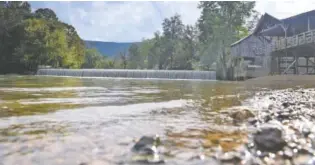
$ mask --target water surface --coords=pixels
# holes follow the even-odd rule
[[[313,87],[313,79],[305,81],[298,81],[285,78],[273,80],[263,79],[245,82],[197,81],[171,80],[147,80],[123,79],[85,78],[31,76],[0,76],[0,164],[36,164],[40,165],[73,164],[100,162],[107,164],[118,164],[125,160],[135,140],[144,135],[152,135],[159,134],[166,142],[164,155],[169,161],[179,164],[187,163],[188,159],[200,148],[209,149],[220,146],[227,151],[235,148],[246,139],[246,131],[235,125],[225,117],[220,115],[220,111],[244,104],[244,100],[250,97],[257,91],[294,87],[298,86]]]

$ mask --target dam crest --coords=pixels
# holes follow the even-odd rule
[[[36,75],[56,76],[60,76],[83,77],[97,77],[120,78],[144,78],[155,79],[153,78],[160,79],[188,79],[211,80],[216,80],[216,72],[214,71],[210,71],[176,70],[139,70],[117,69],[38,69]]]

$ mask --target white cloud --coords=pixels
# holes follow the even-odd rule
[[[306,1],[300,0],[302,1],[294,0],[296,1],[291,0],[289,1],[258,1],[256,7],[256,9],[262,13],[262,14],[266,12],[276,17],[277,18],[282,19],[288,17],[315,9],[315,1]]]
[[[75,2],[65,4],[51,3],[46,3],[46,7],[52,8],[57,14],[60,19],[74,26],[77,30],[79,34],[83,39],[122,42],[135,41],[139,41],[144,38],[148,38],[153,37],[154,32],[161,29],[161,24],[164,18],[172,17],[176,13],[181,14],[184,24],[194,24],[199,16],[200,12],[197,8],[197,2],[120,2],[122,3],[94,1],[89,3],[89,5],[86,3],[79,5]]]
[[[172,16],[176,13],[180,14],[184,24],[195,24],[200,15],[200,11],[197,7],[198,1],[185,2],[167,1],[152,2],[154,1],[114,2],[95,1],[91,2],[42,2],[46,4],[39,7],[48,7],[53,9],[61,20],[73,25],[77,30],[79,34],[83,39],[92,40],[124,42],[133,41],[139,41],[143,38],[148,38],[153,37],[154,32],[162,29],[161,25],[164,18],[168,18]],[[262,14],[266,12],[278,18],[283,18],[287,17],[310,10],[315,9],[315,2],[309,1],[294,1],[257,1],[256,9]]]

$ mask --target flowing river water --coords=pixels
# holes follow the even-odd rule
[[[220,112],[230,108],[242,106],[246,104],[245,100],[252,97],[256,92],[298,87],[311,88],[315,86],[314,77],[289,77],[263,78],[241,82],[201,81],[183,80],[153,80],[90,78],[81,78],[38,76],[0,76],[0,165],[30,164],[37,165],[54,165],[61,164],[65,165],[94,164],[125,164],[122,162],[128,162],[130,150],[136,140],[145,135],[158,135],[165,141],[164,150],[165,159],[176,164],[185,164],[202,148],[206,149],[220,145],[224,151],[229,151],[242,144],[246,136],[246,131],[232,122],[226,117],[220,116]]]

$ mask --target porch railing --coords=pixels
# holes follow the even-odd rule
[[[314,43],[315,41],[315,29],[313,30],[312,30],[305,32],[289,37],[285,38],[275,39],[272,43],[272,51],[276,51],[283,50],[287,48],[290,48],[303,45],[306,44]]]

